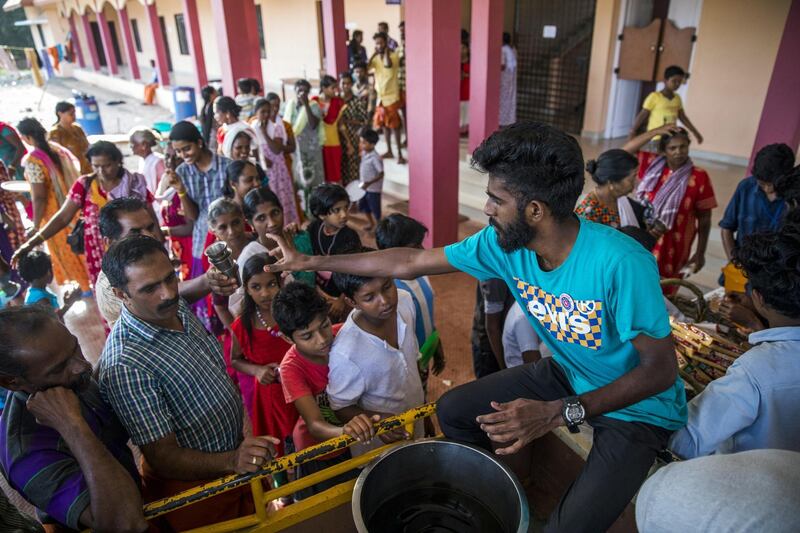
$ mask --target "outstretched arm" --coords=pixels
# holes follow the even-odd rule
[[[266,267],[270,272],[291,271],[328,271],[375,277],[392,277],[400,279],[413,279],[425,275],[443,274],[458,271],[448,262],[443,248],[424,250],[409,248],[396,248],[373,252],[332,256],[310,256],[299,253],[293,247],[289,246],[283,236],[275,234],[271,237],[277,241],[284,257],[273,265]]]
[[[622,147],[622,149],[634,155],[646,144],[655,137],[664,134],[669,135],[677,131],[678,127],[672,123],[646,132],[635,137],[626,142]]]

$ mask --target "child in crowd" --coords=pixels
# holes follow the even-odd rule
[[[510,307],[505,319],[502,338],[504,360],[507,368],[530,363],[535,363],[541,359],[542,355],[540,348],[542,344],[532,325],[527,318],[527,310],[518,304]]]
[[[328,316],[328,304],[313,287],[293,281],[287,284],[273,299],[272,316],[281,332],[294,343],[286,353],[280,365],[279,375],[286,403],[294,405],[300,417],[293,433],[293,439],[297,452],[326,440],[346,434],[361,442],[370,442],[375,435],[371,423],[379,419],[361,414],[354,417],[343,426],[331,408],[327,394],[329,354],[336,334],[341,325],[333,327]],[[298,466],[298,477],[307,476],[350,458],[349,450],[335,452]],[[319,483],[294,495],[297,500],[320,492],[354,477],[358,471],[352,471]]]
[[[394,213],[381,220],[376,227],[376,239],[377,247],[381,250],[402,247],[422,249],[425,236],[428,230],[424,225],[412,218],[398,213]],[[435,294],[428,276],[423,276],[412,280],[405,280],[395,279],[394,282],[398,289],[407,293],[411,296],[414,304],[416,317],[414,328],[418,344],[421,348],[430,336],[436,330],[434,318],[434,300]],[[436,376],[444,369],[445,361],[441,341],[437,350],[433,356],[433,371]],[[423,386],[427,378],[427,368],[421,370],[423,374]]]
[[[333,184],[324,184],[317,187],[312,191],[309,201],[310,213],[316,218],[309,225],[307,229],[311,240],[313,255],[336,255],[353,251],[361,248],[361,242],[357,232],[348,226],[350,200],[347,191],[339,185]],[[334,300],[330,301],[331,305],[332,318],[335,322],[344,320],[349,309],[341,297],[341,292],[332,281],[330,272],[317,272],[317,283],[324,292]]]
[[[686,79],[686,73],[681,67],[673,65],[666,68],[664,74],[664,89],[650,93],[643,103],[643,108],[635,119],[629,135],[631,139],[636,137],[641,127],[647,122],[646,132],[670,124],[677,124],[679,119],[695,137],[700,145],[703,141],[703,137],[685,114],[681,98],[677,91]],[[655,143],[651,143],[653,149],[647,151],[656,152]],[[652,140],[658,141],[657,137]]]
[[[419,347],[413,329],[416,319],[412,298],[404,291],[398,291],[392,279],[387,277],[371,278],[348,274],[334,273],[333,280],[342,291],[353,310],[340,330],[331,350],[328,390],[331,405],[340,419],[349,420],[360,414],[378,415],[382,418],[400,413],[424,403],[424,395],[418,365]],[[403,429],[381,437],[385,442],[406,436]],[[352,449],[355,456],[371,448],[359,446]],[[423,425],[421,421],[416,424],[414,433],[421,437]]]
[[[724,376],[712,382],[688,404],[688,421],[686,427],[673,434],[669,448],[681,457],[687,459],[703,455],[733,453],[756,449],[782,449],[800,452],[800,344],[800,225],[788,223],[778,231],[748,235],[733,252],[733,262],[746,273],[751,290],[752,301],[758,313],[766,319],[768,329],[751,334],[748,341],[754,347],[736,359]]]
[[[778,179],[791,174],[796,155],[788,145],[779,143],[764,146],[756,155],[751,176],[741,181],[726,208],[724,216],[720,222],[722,242],[728,261],[732,260],[734,250],[747,235],[762,231],[775,231],[780,227],[785,209],[785,201],[776,193],[775,186]]]
[[[359,210],[367,214],[369,221],[366,231],[371,231],[381,218],[381,197],[384,174],[382,159],[374,149],[379,139],[377,132],[365,127],[360,134],[359,148],[362,155],[359,170],[360,187],[367,192],[359,202]]]
[[[52,308],[61,320],[69,309],[81,298],[81,291],[79,287],[74,287],[64,292],[64,305],[59,308],[58,297],[46,287],[53,281],[52,263],[49,254],[36,250],[20,258],[18,266],[19,275],[30,284],[24,299],[24,305],[42,305]]]
[[[244,264],[252,257],[256,255],[269,253],[280,248],[271,235],[280,234],[291,238],[292,243],[296,250],[302,253],[311,255],[313,251],[310,238],[307,232],[292,227],[287,229],[285,222],[283,208],[276,194],[267,187],[261,187],[248,193],[244,199],[243,209],[246,220],[253,229],[256,239],[247,244],[239,256],[238,260],[240,276],[243,275]],[[311,272],[292,272],[291,275],[294,280],[302,282],[312,287],[315,287],[315,274]],[[235,314],[239,309],[245,289],[241,288],[231,296],[229,303],[230,308]]]
[[[241,207],[232,200],[225,198],[219,198],[209,205],[208,220],[209,227],[214,236],[216,241],[224,241],[231,250],[233,259],[237,260],[246,245],[252,241],[253,235],[246,230],[244,217]],[[214,294],[210,296],[213,302],[214,311],[224,327],[229,327],[233,321],[233,317],[228,305],[228,298]],[[203,257],[206,270],[211,267],[207,257]]]
[[[242,119],[247,120],[254,114],[254,106],[255,98],[253,91],[252,79],[248,78],[240,78],[237,82],[238,93],[235,98],[235,103],[241,107],[241,115]]]
[[[230,199],[242,208],[245,196],[251,191],[267,184],[263,183],[268,180],[263,170],[257,165],[249,161],[240,161],[234,161],[226,168],[226,179],[222,191],[222,195],[226,198]]]
[[[241,314],[230,327],[234,340],[231,353],[231,365],[238,373],[238,381],[246,409],[251,418],[254,436],[270,435],[282,440],[276,447],[278,457],[285,454],[284,440],[291,435],[298,418],[297,412],[292,404],[285,402],[278,369],[287,351],[291,346],[290,340],[280,330],[272,316],[271,304],[281,288],[281,274],[266,272],[264,267],[275,262],[274,258],[266,254],[251,256],[244,265],[242,277],[244,296]]]
[[[336,95],[338,88],[337,80],[330,75],[322,76],[320,84],[320,94],[312,99],[318,103],[322,113],[322,125],[324,136],[324,141],[322,149],[325,177],[325,182],[340,183],[342,175],[342,147],[338,128],[340,115],[345,101]]]

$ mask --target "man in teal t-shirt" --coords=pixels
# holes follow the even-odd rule
[[[593,446],[583,470],[551,515],[545,531],[601,531],[610,527],[634,496],[658,453],[665,447],[670,434],[686,423],[685,393],[679,378],[667,314],[660,289],[656,261],[638,243],[614,229],[578,219],[572,212],[585,182],[581,147],[571,136],[543,123],[521,122],[494,133],[473,153],[473,165],[489,175],[485,212],[490,218],[490,226],[462,242],[434,250],[393,249],[363,254],[323,257],[303,256],[281,242],[285,259],[270,270],[324,270],[406,279],[461,270],[481,279],[503,278],[541,339],[551,350],[554,357],[498,372],[448,391],[438,402],[437,413],[444,436],[505,454],[516,453],[533,440],[564,424],[574,433],[585,420],[594,428]]]

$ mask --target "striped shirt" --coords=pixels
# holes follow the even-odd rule
[[[6,407],[0,420],[0,469],[12,488],[38,509],[39,516],[43,523],[59,523],[73,529],[82,529],[79,523],[80,516],[91,502],[87,484],[78,462],[59,433],[54,429],[38,424],[26,407],[27,394],[19,392],[9,394]],[[131,451],[127,446],[128,435],[110,407],[101,398],[98,385],[93,379],[88,389],[77,394],[83,416],[92,431],[111,453],[126,469],[137,482],[139,477]]]
[[[208,232],[207,215],[209,205],[215,200],[222,197],[222,189],[225,182],[226,169],[232,160],[213,153],[211,165],[207,171],[202,171],[194,164],[183,163],[178,166],[175,171],[180,177],[186,189],[187,196],[198,205],[198,217],[194,224],[192,239],[192,254],[194,258],[202,258],[206,237]]]
[[[178,312],[184,331],[175,331],[154,326],[137,318],[124,307],[108,338],[100,360],[100,385],[103,396],[112,406],[131,436],[132,442],[139,446],[154,442],[174,433],[179,446],[209,453],[229,451],[237,448],[243,437],[243,407],[241,397],[227,373],[220,345],[191,312],[185,302],[181,299]]]
[[[414,329],[419,346],[422,347],[426,340],[435,329],[434,318],[434,292],[427,276],[423,276],[412,280],[404,280],[396,279],[395,284],[397,288],[410,294],[414,303],[416,314]]]

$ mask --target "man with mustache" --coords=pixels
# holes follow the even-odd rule
[[[243,406],[239,392],[227,374],[220,344],[202,325],[179,295],[177,278],[164,246],[147,235],[131,235],[111,245],[103,259],[103,269],[116,296],[123,301],[123,309],[107,340],[99,366],[101,393],[114,409],[143,455],[142,470],[145,502],[160,499],[228,474],[254,472],[273,456],[276,439],[268,436],[252,437],[243,435]],[[159,526],[167,530],[182,531],[252,513],[252,497],[246,488],[224,493],[203,504],[167,514]]]
[[[100,210],[99,219],[100,232],[106,248],[129,235],[139,234],[149,236],[164,244],[164,235],[145,202],[135,197],[124,197],[110,201]],[[229,296],[237,290],[237,284],[235,280],[226,276],[213,267],[201,276],[178,282],[178,292],[190,305],[212,292],[221,296]],[[99,311],[111,328],[119,317],[123,302],[116,297],[105,274],[101,271],[95,285],[95,295]]]
[[[0,467],[9,484],[37,508],[42,522],[77,530],[89,528],[99,531],[142,531],[148,528],[142,513],[142,502],[138,487],[139,477],[131,451],[127,446],[128,435],[110,407],[101,398],[98,383],[91,378],[91,364],[84,358],[77,340],[51,310],[37,306],[4,309],[0,313],[0,335],[4,340],[0,349],[0,385],[11,391],[0,421]]]
[[[503,278],[537,333],[554,354],[552,358],[504,370],[448,391],[438,402],[438,419],[446,437],[509,455],[520,451],[529,443],[561,425],[576,433],[585,421],[594,428],[593,447],[582,470],[550,517],[545,531],[599,531],[608,529],[628,504],[672,432],[686,424],[687,411],[655,260],[641,245],[615,229],[576,218],[573,210],[584,184],[583,155],[575,139],[547,124],[522,121],[491,134],[473,154],[473,166],[489,175],[485,211],[492,225],[465,240],[437,250],[391,249],[373,253],[339,256],[303,256],[280,241],[285,258],[269,270],[321,270],[406,279],[461,270],[481,279]]]

